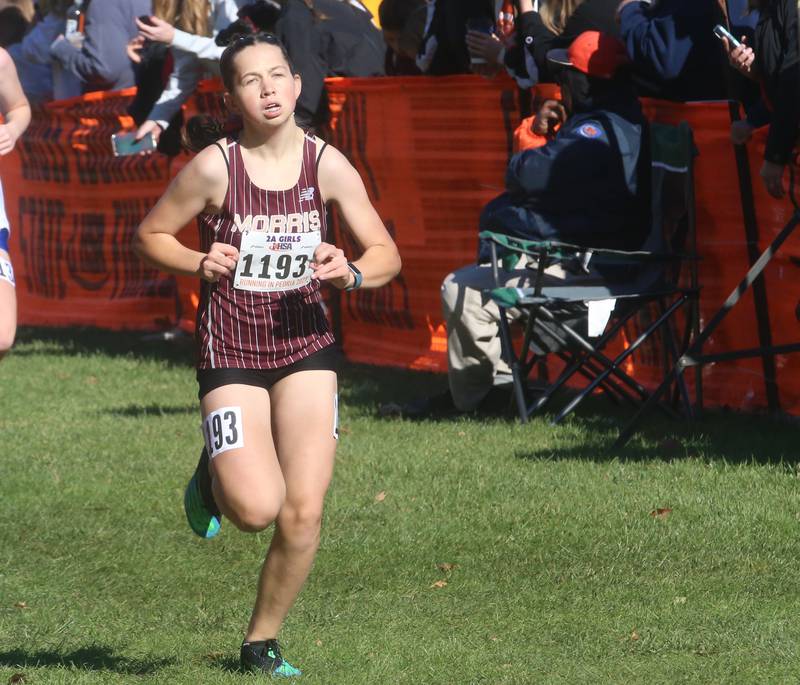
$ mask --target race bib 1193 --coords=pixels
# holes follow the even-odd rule
[[[234,279],[234,287],[243,290],[261,292],[270,292],[292,290],[308,284],[311,280],[311,264],[314,252],[321,241],[321,235],[318,231],[306,233],[273,233],[253,231],[243,234],[239,251],[239,256]]]

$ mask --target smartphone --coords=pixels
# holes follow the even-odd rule
[[[153,26],[153,22],[151,20],[151,16],[149,15],[140,15],[138,18],[139,21],[147,25],[152,26]]]
[[[466,22],[466,27],[467,31],[471,31],[479,33],[483,33],[489,35],[493,34],[495,27],[493,22],[486,17],[478,16],[468,18]],[[481,57],[470,54],[470,64],[484,64],[487,62]]]
[[[130,133],[112,134],[111,139],[113,152],[115,157],[132,155],[142,152],[148,152],[156,149],[156,144],[151,133],[146,134],[140,141],[135,141],[135,131]]]
[[[724,38],[726,38],[732,48],[736,48],[740,46],[741,42],[732,35],[723,25],[717,24],[713,30],[715,35],[721,40]]]
[[[493,34],[495,26],[493,22],[488,18],[481,16],[471,17],[466,21],[466,27],[468,31],[471,31],[488,34]]]

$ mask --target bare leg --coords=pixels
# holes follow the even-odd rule
[[[201,402],[201,410],[204,418],[211,412],[224,407],[237,408],[241,411],[242,425],[237,427],[242,433],[244,443],[242,447],[221,452],[211,460],[212,487],[215,501],[224,516],[240,529],[246,532],[253,532],[265,529],[276,519],[284,500],[285,492],[284,480],[274,447],[270,425],[270,397],[265,389],[247,385],[233,384],[215,389],[204,396]]]
[[[0,360],[10,350],[13,344],[15,337],[17,321],[17,304],[15,287],[11,283],[4,279],[0,279]],[[8,253],[0,249],[0,259],[5,260],[10,260]]]
[[[276,637],[285,618],[310,572],[319,543],[323,501],[332,477],[336,441],[334,437],[334,402],[337,389],[335,372],[318,370],[298,372],[287,377],[275,385],[270,392],[272,403],[272,427],[279,462],[286,488],[286,497],[278,515],[276,529],[260,578],[256,600],[246,637],[247,641],[270,639]]]

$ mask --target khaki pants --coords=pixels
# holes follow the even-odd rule
[[[474,411],[501,375],[510,378],[511,370],[501,356],[501,342],[499,334],[500,311],[487,292],[495,286],[490,265],[468,265],[450,274],[442,282],[441,293],[443,313],[448,333],[448,381],[455,406],[462,411]],[[501,287],[532,287],[535,272],[526,268],[524,256],[513,272],[501,272]],[[546,281],[563,283],[567,280],[588,283],[600,279],[596,273],[578,276],[566,273],[559,265],[546,269]],[[515,321],[523,315],[518,309],[506,309],[508,318]]]

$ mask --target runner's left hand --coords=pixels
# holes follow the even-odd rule
[[[315,250],[311,267],[313,271],[312,278],[322,281],[327,281],[339,289],[343,289],[352,283],[353,275],[347,265],[347,260],[342,250],[330,244],[322,242]]]
[[[7,125],[0,125],[0,155],[5,155],[11,152],[15,145],[16,139],[12,134]]]

